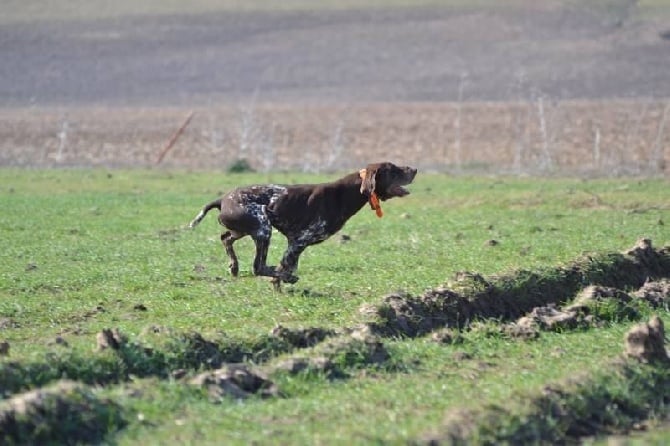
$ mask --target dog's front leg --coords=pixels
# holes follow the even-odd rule
[[[292,284],[297,282],[299,278],[293,274],[297,269],[299,258],[302,253],[305,249],[307,245],[293,241],[289,241],[288,246],[284,254],[280,263],[275,272],[275,276],[272,282],[276,289],[278,289],[281,281]]]

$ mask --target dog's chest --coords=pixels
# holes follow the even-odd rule
[[[298,232],[296,238],[299,243],[308,245],[318,243],[323,241],[330,237],[333,233],[328,230],[328,225],[326,221],[322,219],[317,219],[303,229]]]

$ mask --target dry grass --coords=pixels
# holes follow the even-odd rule
[[[670,155],[670,137],[668,103],[650,101],[585,101],[501,103],[429,103],[345,105],[248,104],[219,106],[196,109],[194,119],[163,161],[162,166],[185,168],[226,168],[237,159],[248,159],[255,169],[321,171],[349,169],[377,159],[388,159],[416,165],[421,169],[471,172],[640,174],[667,172]],[[62,109],[54,108],[1,110],[0,115],[0,165],[27,166],[149,166],[155,164],[161,150],[189,112],[182,108],[103,108],[82,107]]]

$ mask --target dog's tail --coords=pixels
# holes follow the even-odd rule
[[[192,229],[200,223],[204,218],[209,211],[216,208],[220,210],[221,203],[221,199],[218,199],[212,202],[211,202],[202,208],[202,209],[189,224],[188,227]]]

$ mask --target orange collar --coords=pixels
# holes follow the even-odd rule
[[[380,218],[383,216],[383,212],[381,208],[380,201],[376,193],[377,192],[372,191],[369,198],[369,203],[371,207],[376,213],[377,217]],[[359,174],[360,178],[364,181],[366,177],[366,173],[367,173],[366,169],[360,169]]]

